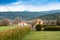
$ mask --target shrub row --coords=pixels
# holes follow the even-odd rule
[[[55,26],[47,25],[43,25],[37,24],[35,27],[37,31],[42,31],[40,30],[47,31],[60,31],[60,26]]]
[[[44,31],[60,31],[60,28],[44,28]]]
[[[46,31],[60,31],[60,26],[47,26],[43,29]]]
[[[0,32],[0,40],[22,40],[23,37],[30,31],[30,27],[19,27],[17,28],[12,29],[2,32]]]

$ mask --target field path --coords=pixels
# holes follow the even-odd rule
[[[60,31],[32,31],[26,35],[23,39],[24,40],[60,40]]]

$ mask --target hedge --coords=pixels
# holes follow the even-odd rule
[[[60,31],[60,28],[45,28],[44,31]]]
[[[60,26],[55,26],[47,25],[43,25],[44,27],[44,31],[60,31]]]
[[[16,28],[8,30],[1,32],[0,33],[0,40],[22,40],[23,37],[30,31],[30,27],[20,27]]]

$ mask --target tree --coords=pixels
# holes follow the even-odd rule
[[[59,25],[60,27],[60,18],[58,18],[57,21],[57,25]]]
[[[10,24],[10,20],[7,18],[3,18],[2,21],[2,25],[4,26],[8,26]]]
[[[19,24],[17,23],[21,22],[21,19],[18,17],[17,16],[14,20],[14,24]]]

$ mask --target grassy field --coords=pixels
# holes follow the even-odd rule
[[[24,40],[60,40],[60,31],[32,31],[26,35],[23,39]]]
[[[15,28],[15,26],[0,26],[0,32],[3,31]]]
[[[30,27],[28,26],[21,27],[17,26],[1,26],[0,29],[0,40],[22,40],[22,37],[23,39],[25,35],[29,32],[30,32]]]

